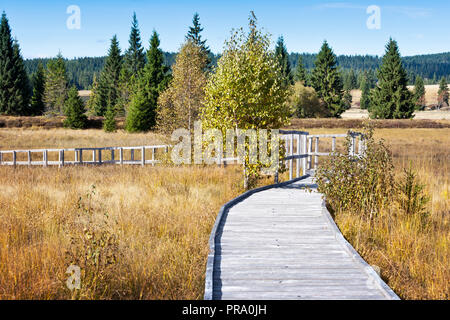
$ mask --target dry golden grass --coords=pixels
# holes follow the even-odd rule
[[[224,169],[217,168],[149,167],[116,167],[90,167],[54,168],[13,168],[0,167],[0,259],[0,299],[63,299],[72,297],[64,282],[68,276],[64,272],[72,262],[65,257],[65,252],[83,248],[72,248],[71,238],[83,237],[83,230],[77,227],[77,216],[80,212],[77,201],[81,195],[86,200],[86,193],[95,185],[96,193],[92,199],[94,215],[98,220],[104,212],[110,216],[108,231],[118,240],[117,262],[107,269],[109,279],[107,291],[86,293],[82,298],[161,299],[202,299],[209,235],[216,216],[221,206],[240,192],[241,173],[232,168]]]
[[[111,249],[117,256],[117,261],[111,265],[102,265],[104,277],[96,282],[100,289],[83,291],[80,298],[163,299],[201,299],[203,294],[204,276],[209,234],[219,209],[227,201],[243,191],[241,187],[242,172],[239,168],[193,167],[116,167],[20,168],[0,167],[0,299],[64,299],[72,297],[65,285],[65,272],[71,261],[66,256],[66,252],[83,252],[82,247],[70,240],[83,238],[85,234],[79,220],[80,210],[78,200],[80,196],[86,201],[86,195],[94,184],[97,190],[91,201],[97,227],[101,225],[103,213],[109,213],[109,224],[102,229],[117,239],[117,246]],[[450,128],[439,129],[377,129],[376,136],[383,138],[391,145],[398,174],[411,162],[432,198],[428,208],[430,215],[425,226],[418,217],[407,217],[397,214],[394,205],[389,213],[371,225],[357,216],[344,213],[337,215],[336,221],[346,237],[370,264],[380,266],[383,278],[404,299],[449,299],[449,268],[449,188]],[[153,134],[131,135],[124,133],[106,134],[99,130],[73,131],[60,129],[41,130],[1,129],[0,134],[0,149],[23,148],[138,145],[164,142],[165,138]],[[344,133],[349,129],[307,129],[312,133]]]
[[[95,281],[100,289],[83,290],[78,298],[162,299],[200,299],[203,295],[205,269],[210,231],[221,206],[241,192],[242,174],[238,168],[196,167],[132,167],[106,166],[102,167],[29,168],[25,167],[16,168],[0,167],[0,299],[67,299],[72,297],[65,283],[67,278],[66,269],[72,262],[65,253],[86,253],[79,243],[72,243],[73,239],[87,239],[79,220],[83,213],[78,202],[80,196],[85,203],[89,199],[86,195],[94,184],[96,194],[92,196],[93,219],[96,232],[105,232],[117,239],[117,248],[112,249],[118,260],[111,265],[99,265],[103,269],[103,279]],[[1,148],[29,148],[151,144],[161,142],[158,136],[151,134],[144,135],[106,134],[98,130],[75,131],[59,130],[0,130]],[[100,225],[104,213],[108,214],[108,225]],[[88,244],[100,250],[105,250],[88,239]]]
[[[339,212],[335,218],[338,225],[344,235],[369,264],[380,266],[382,276],[400,297],[406,299],[450,299],[450,293],[450,187],[449,180],[450,146],[450,129],[376,129],[375,137],[384,139],[390,147],[394,158],[395,172],[398,178],[403,174],[403,170],[411,165],[418,175],[421,182],[426,185],[426,192],[432,198],[427,207],[429,215],[425,217],[419,215],[407,216],[401,213],[398,207],[394,204],[386,210],[385,214],[377,219],[371,224],[362,217],[346,212]],[[324,133],[339,132],[344,133],[347,129],[310,129],[309,133]]]
[[[49,130],[36,128],[35,129],[9,128],[7,129],[0,129],[0,150],[21,149],[61,148],[92,147],[138,146],[147,145],[153,145],[167,143],[168,139],[162,135],[151,133],[147,133],[131,134],[121,130],[115,133],[106,133],[101,130],[92,129],[84,130],[51,129]]]

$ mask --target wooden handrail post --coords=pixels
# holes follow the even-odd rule
[[[48,150],[44,150],[43,155],[44,167],[48,167]]]
[[[312,165],[312,139],[313,139],[312,137],[308,137],[308,162],[307,160],[308,164],[308,170],[310,170]]]
[[[292,180],[293,178],[293,159],[290,159],[289,162],[289,180]],[[294,154],[293,149],[293,134],[291,134],[289,138],[290,142],[289,143],[290,154],[288,155],[292,156]]]
[[[142,147],[141,150],[141,155],[142,153],[141,160],[141,165],[144,166],[145,166],[145,147]]]
[[[297,136],[297,150],[296,155],[300,155],[301,153],[301,136],[299,133]],[[300,177],[300,166],[301,160],[299,157],[296,162],[296,178]]]
[[[303,142],[302,143],[302,154],[306,156],[307,154],[307,135],[302,135]],[[306,174],[307,166],[307,157],[304,157],[302,160],[302,174],[304,175]]]
[[[150,149],[152,150],[152,166],[155,166],[155,148]]]
[[[319,144],[319,137],[316,137],[315,144],[315,155],[316,153],[314,160],[314,169],[317,169],[318,164],[318,160]]]
[[[123,149],[121,146],[120,151],[120,165],[123,165]]]
[[[59,167],[64,167],[64,150],[60,150],[59,153]]]

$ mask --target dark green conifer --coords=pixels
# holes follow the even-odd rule
[[[87,122],[87,118],[85,114],[85,107],[83,102],[79,96],[77,88],[74,85],[69,91],[67,99],[65,105],[65,114],[67,118],[64,122],[64,127],[75,129],[82,129],[86,128]]]
[[[397,43],[395,40],[390,39],[386,47],[386,52],[382,59],[382,63],[378,72],[378,84],[372,92],[371,97],[371,103],[370,114],[371,118],[386,119],[393,119],[413,118],[414,104],[412,93],[407,88],[408,81],[406,72],[403,67]]]
[[[159,95],[166,87],[168,83],[167,73],[168,69],[164,64],[164,56],[162,51],[159,47],[160,43],[158,34],[154,31],[150,41],[150,47],[147,53],[147,63],[137,84],[137,89],[132,98],[126,120],[126,131],[133,132],[147,131],[153,128],[156,124],[156,114],[157,102]]]
[[[312,85],[316,91],[320,99],[322,99],[325,105],[333,117],[339,117],[346,109],[345,101],[343,99],[344,91],[340,75],[337,66],[336,57],[326,41],[325,41],[322,46],[321,50],[317,56],[315,63],[315,67],[312,74],[312,80],[311,78]]]
[[[288,53],[285,45],[283,36],[279,36],[275,49],[275,55],[280,66],[282,74],[286,84],[292,84],[294,83],[289,60],[289,55]]]

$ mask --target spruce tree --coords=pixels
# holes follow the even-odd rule
[[[424,108],[426,104],[425,101],[425,93],[426,93],[423,79],[419,74],[415,79],[414,95],[414,99],[417,111],[418,110],[420,110]]]
[[[31,115],[30,101],[32,90],[30,85],[28,76],[26,72],[24,63],[17,40],[15,40],[13,46],[13,64],[14,68],[12,69],[14,81],[14,89],[12,92],[12,101],[14,106],[16,106],[13,114],[18,115]]]
[[[64,105],[67,98],[68,84],[68,80],[65,62],[60,52],[55,59],[51,60],[47,63],[47,67],[45,87],[45,93],[44,100],[46,104],[46,108],[48,113],[60,115],[64,113]]]
[[[80,97],[79,97],[77,88],[74,85],[69,91],[67,99],[65,105],[65,114],[67,118],[64,122],[64,126],[68,128],[75,129],[82,129],[86,128],[87,122],[87,118],[85,114],[85,109],[84,104]]]
[[[285,45],[283,36],[279,36],[275,49],[275,55],[281,69],[282,74],[285,82],[287,84],[292,84],[294,83],[289,60],[289,55],[288,53]]]
[[[129,47],[124,56],[124,67],[130,75],[136,75],[140,73],[143,69],[145,65],[145,56],[144,49],[142,46],[140,32],[136,15],[134,12],[131,30],[129,40]]]
[[[108,106],[116,106],[120,94],[118,90],[119,86],[119,82],[122,66],[122,59],[118,41],[116,35],[114,35],[111,41],[111,45],[106,60],[104,68],[100,76],[100,80],[98,84],[96,101],[95,102],[94,109],[97,116],[104,116],[107,110]]]
[[[339,117],[345,110],[345,102],[343,99],[344,92],[342,83],[337,66],[336,57],[326,41],[325,41],[322,46],[321,50],[317,56],[315,63],[315,67],[312,74],[312,85],[316,91],[320,99],[322,99],[325,105],[333,117]]]
[[[115,122],[116,111],[114,107],[110,105],[109,105],[105,115],[105,119],[103,122],[103,128],[105,132],[115,132],[117,128],[116,127],[116,120]]]
[[[305,87],[307,84],[307,72],[303,64],[303,61],[301,56],[299,56],[297,63],[297,65],[295,71],[294,80],[302,82]]]
[[[449,101],[449,89],[445,77],[442,77],[441,81],[440,82],[438,93],[438,107],[441,108],[444,104],[445,103],[448,107]]]
[[[204,29],[201,27],[199,15],[198,13],[195,13],[192,20],[193,26],[189,27],[189,30],[187,35],[186,36],[186,40],[190,40],[196,45],[200,47],[204,53],[208,56],[210,53],[209,47],[206,44],[206,40],[202,40],[201,35],[201,33]]]
[[[365,75],[361,81],[361,85],[360,87],[362,92],[361,95],[360,104],[360,108],[365,110],[370,108],[370,85],[369,80],[366,75]]]
[[[24,64],[17,41],[13,41],[8,20],[5,13],[3,11],[0,24],[0,114],[17,115],[26,115],[30,113],[30,109],[29,105],[30,101],[30,88],[28,78],[24,68]]]
[[[353,69],[352,69],[344,74],[344,84],[343,86],[344,90],[348,90],[346,91],[352,90],[357,88],[357,79],[355,73]]]
[[[413,118],[414,104],[413,97],[407,86],[408,81],[406,72],[402,64],[397,42],[391,38],[386,46],[386,52],[382,59],[382,63],[378,71],[378,84],[372,92],[370,114],[371,118],[388,119],[393,119]]]
[[[156,123],[156,115],[157,101],[160,93],[167,87],[169,79],[166,74],[168,69],[164,64],[164,56],[162,51],[159,47],[160,43],[157,32],[154,30],[150,42],[150,47],[147,53],[147,63],[144,68],[142,75],[138,81],[137,89],[132,98],[126,120],[126,131],[133,132],[148,131],[154,127]]]
[[[33,74],[32,81],[33,89],[33,93],[31,101],[31,115],[37,116],[42,115],[45,111],[44,95],[45,93],[45,72],[42,63],[39,63],[38,68],[35,74]]]

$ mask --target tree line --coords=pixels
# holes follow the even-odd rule
[[[362,107],[368,109],[372,118],[410,118],[423,97],[419,89],[421,77],[416,77],[416,92],[412,93],[407,89],[408,76],[396,42],[390,39],[377,70],[367,70],[359,74],[352,69],[344,70],[339,66],[338,58],[326,40],[315,58],[313,67],[310,71],[301,54],[293,64],[282,36],[277,41],[274,50],[270,49],[271,43],[269,36],[257,28],[257,20],[252,12],[249,21],[249,30],[246,34],[242,28],[233,32],[226,44],[223,52],[216,62],[201,34],[203,30],[198,13],[194,15],[193,22],[173,62],[168,61],[160,46],[159,34],[154,29],[147,51],[142,42],[137,17],[133,15],[128,47],[123,54],[116,36],[112,37],[109,50],[103,66],[93,78],[91,98],[85,106],[78,95],[76,85],[71,85],[66,61],[61,54],[45,63],[39,63],[29,82],[17,41],[12,41],[11,32],[6,14],[2,15],[0,30],[0,113],[15,115],[67,115],[65,125],[72,128],[83,128],[86,124],[86,114],[105,117],[104,130],[115,131],[115,117],[126,116],[125,129],[130,132],[146,131],[156,129],[166,131],[179,127],[193,129],[194,120],[202,119],[206,126],[222,127],[226,124],[243,128],[267,128],[283,126],[290,116],[307,117],[325,116],[338,117],[351,106],[350,90],[359,86],[362,90]],[[448,102],[448,89],[446,79],[442,77],[440,97]]]
[[[444,77],[450,82],[450,53],[442,53],[438,54],[431,54],[406,57],[402,57],[402,62],[408,74],[408,84],[413,85],[417,76],[421,77],[426,85],[439,83],[441,78]],[[90,90],[95,79],[99,75],[105,64],[106,57],[81,57],[83,58],[65,59],[69,84],[70,86],[74,85],[80,90]],[[365,55],[337,55],[337,63],[341,70],[343,75],[353,72],[357,79],[357,88],[361,86],[361,81],[365,73],[371,73],[376,81],[376,71],[379,67],[381,63],[381,58],[377,56]],[[305,53],[289,53],[289,63],[294,69],[300,56],[307,71],[311,72],[314,67],[314,62],[317,58],[317,54]],[[33,59],[26,59],[24,62],[27,73],[30,78],[37,70],[40,63],[45,67],[49,61],[55,58],[35,58]],[[177,54],[176,52],[163,52],[165,64],[171,68],[175,62]],[[217,62],[221,55],[219,54],[210,53],[208,58],[213,67],[217,67]]]

